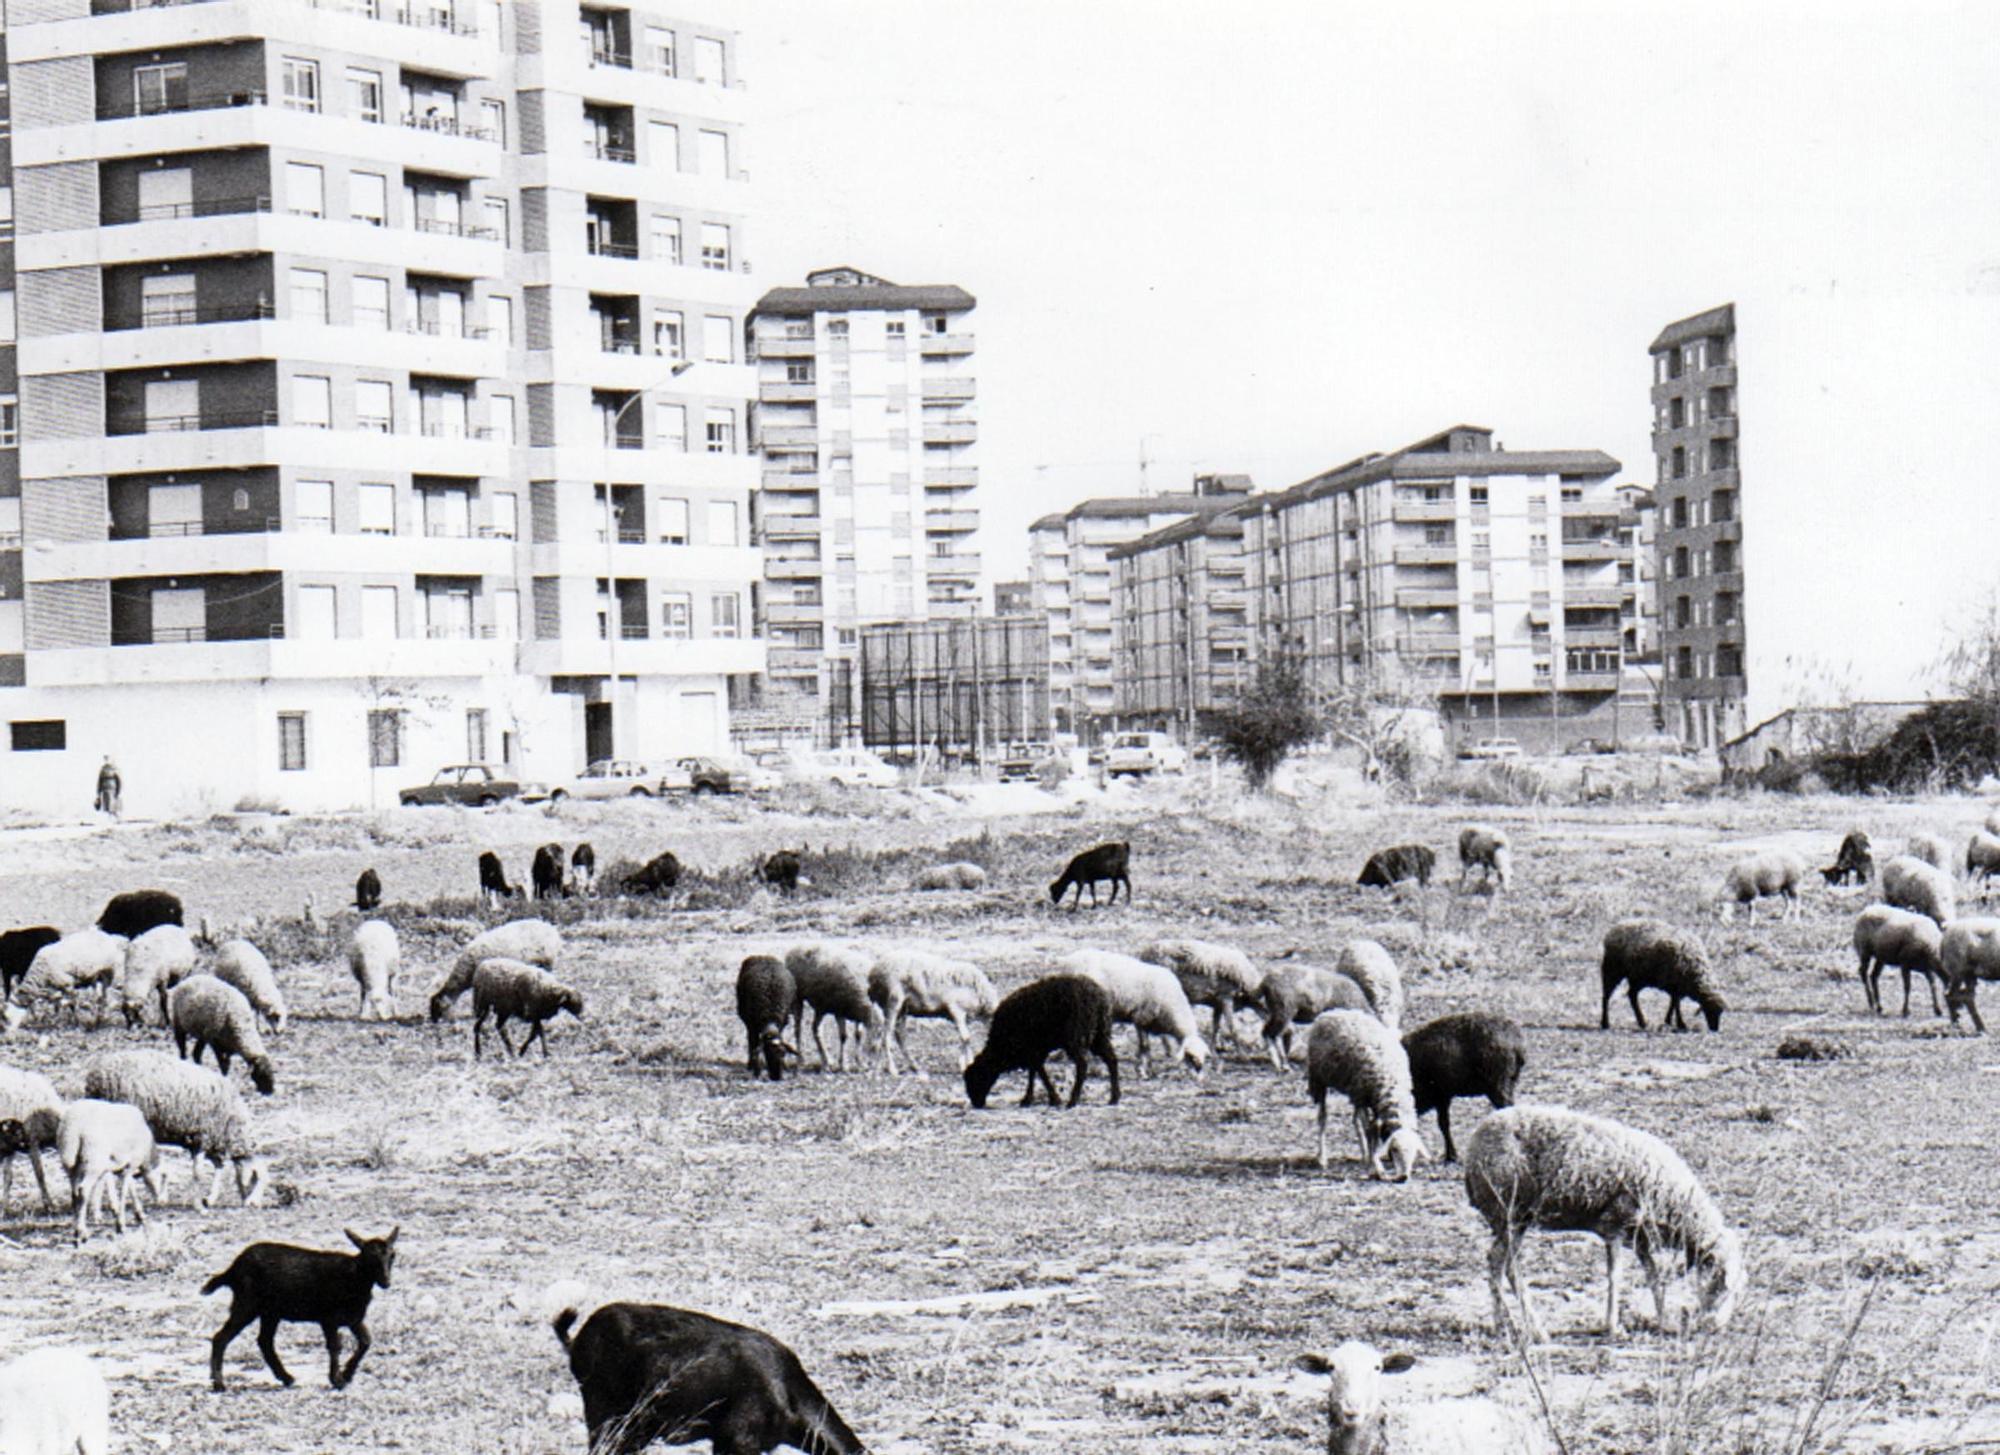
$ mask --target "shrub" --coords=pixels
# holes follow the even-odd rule
[[[1250,788],[1261,791],[1289,752],[1318,738],[1325,730],[1323,716],[1313,702],[1300,665],[1287,655],[1260,664],[1254,684],[1233,706],[1210,713],[1206,727],[1224,756],[1243,766]]]

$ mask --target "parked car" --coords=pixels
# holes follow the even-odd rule
[[[777,775],[746,758],[735,755],[697,755],[681,759],[676,766],[687,782],[675,785],[696,794],[765,792],[777,787],[780,781]]]
[[[793,758],[792,771],[802,778],[858,787],[887,788],[897,786],[900,780],[898,770],[867,749],[845,748],[801,754]]]
[[[509,799],[536,801],[550,796],[544,785],[519,782],[487,763],[449,765],[440,769],[429,783],[399,791],[399,802],[404,806],[459,804],[484,807]]]
[[[1494,760],[1515,759],[1523,756],[1523,749],[1518,741],[1510,738],[1488,738],[1475,743],[1461,750],[1459,758],[1470,760]]]
[[[1017,741],[1006,744],[1000,755],[998,777],[1003,782],[1022,780],[1032,777],[1037,766],[1054,755],[1054,748],[1046,742]]]
[[[572,797],[581,800],[600,800],[624,797],[651,797],[679,788],[691,787],[688,775],[680,769],[669,770],[634,760],[609,759],[592,763],[575,779],[551,788],[549,797],[553,802]]]
[[[1118,734],[1112,739],[1105,756],[1105,768],[1108,776],[1142,776],[1157,772],[1186,773],[1189,761],[1188,753],[1163,732],[1129,732]]]
[[[1618,752],[1618,746],[1608,740],[1592,737],[1587,737],[1572,742],[1566,750],[1569,755],[1611,755]]]

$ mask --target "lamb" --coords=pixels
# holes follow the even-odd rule
[[[571,880],[575,891],[587,897],[594,894],[596,878],[596,859],[593,846],[587,841],[578,844],[571,854]]]
[[[357,927],[349,948],[349,967],[359,988],[360,999],[357,1014],[386,1021],[394,1019],[394,982],[400,963],[400,947],[394,927],[384,921],[374,918]]]
[[[93,929],[76,932],[40,949],[0,1012],[0,1030],[10,1034],[26,1022],[28,1007],[41,1000],[64,999],[76,1014],[78,994],[94,985],[101,989],[96,1024],[102,1024],[113,988],[121,977],[128,942],[124,938]]]
[[[356,882],[354,907],[358,912],[366,914],[379,908],[382,890],[379,876],[374,868],[370,867],[363,870]]]
[[[1659,920],[1635,919],[1617,922],[1605,935],[1601,965],[1602,996],[1600,1029],[1609,1029],[1609,1001],[1620,982],[1627,985],[1629,1001],[1640,1029],[1647,1027],[1639,1001],[1639,992],[1646,988],[1660,989],[1671,997],[1666,1022],[1677,1029],[1688,1029],[1681,1010],[1682,999],[1692,999],[1702,1011],[1711,1032],[1718,1031],[1727,1002],[1715,984],[1705,948],[1694,935]]]
[[[1473,824],[1461,829],[1458,846],[1461,869],[1459,889],[1463,893],[1467,876],[1473,867],[1480,869],[1482,886],[1490,879],[1504,890],[1511,874],[1511,848],[1509,839],[1503,831],[1485,825]]]
[[[109,1448],[108,1390],[94,1361],[81,1352],[63,1347],[28,1352],[0,1366],[0,1450],[12,1455],[105,1455]]]
[[[895,1073],[894,1049],[901,1049],[907,1067],[923,1075],[908,1051],[904,1024],[909,1016],[950,1019],[961,1041],[961,1067],[971,1058],[969,1018],[992,1016],[999,1000],[986,974],[969,962],[921,951],[896,950],[880,955],[870,971],[869,996],[884,1014],[883,1064],[887,1072]]]
[[[1391,1030],[1399,1030],[1403,1003],[1403,992],[1400,973],[1386,948],[1374,940],[1358,939],[1344,945],[1336,966],[1337,971],[1360,985],[1374,1013]]]
[[[1504,1337],[1512,1327],[1501,1289],[1503,1276],[1511,1282],[1535,1341],[1547,1340],[1519,1275],[1518,1254],[1527,1229],[1596,1233],[1605,1243],[1607,1264],[1606,1328],[1614,1338],[1619,1332],[1619,1244],[1632,1243],[1652,1283],[1657,1319],[1665,1327],[1665,1273],[1655,1256],[1663,1249],[1681,1252],[1689,1269],[1702,1275],[1701,1311],[1717,1330],[1727,1324],[1745,1284],[1741,1242],[1685,1161],[1660,1138],[1615,1121],[1551,1106],[1516,1106],[1489,1114],[1470,1138],[1464,1172],[1468,1198],[1489,1224],[1494,1238],[1488,1259],[1489,1281],[1498,1328]]]
[[[1110,1082],[1110,1104],[1120,1102],[1119,1066],[1112,1040],[1111,998],[1099,983],[1078,975],[1060,974],[1042,978],[1011,992],[993,1012],[986,1043],[964,1069],[963,1079],[971,1107],[982,1110],[998,1077],[1014,1069],[1027,1072],[1028,1082],[1021,1106],[1032,1106],[1037,1076],[1046,1090],[1050,1108],[1061,1104],[1045,1066],[1048,1056],[1058,1050],[1069,1056],[1076,1069],[1067,1106],[1074,1108],[1080,1100],[1092,1053],[1104,1063]]]
[[[1272,971],[1266,978],[1262,1000],[1267,1013],[1262,1035],[1274,1069],[1283,1072],[1292,1053],[1292,1027],[1313,1022],[1320,1014],[1333,1009],[1348,1009],[1374,1014],[1374,1008],[1363,988],[1351,978],[1337,971],[1303,965],[1288,965]]]
[[[770,1081],[782,1080],[783,1057],[788,1053],[797,1058],[797,1048],[784,1040],[785,1022],[793,1020],[800,999],[797,985],[783,961],[768,955],[751,955],[741,962],[736,987],[737,1010],[746,1032],[748,1051],[745,1065],[754,1080],[760,1052]]]
[[[130,940],[161,924],[186,925],[182,901],[172,893],[155,888],[118,893],[108,901],[96,921],[96,927],[105,933]]]
[[[1967,846],[1965,858],[1965,871],[1968,883],[1977,882],[1984,888],[1990,886],[1990,881],[1995,872],[2000,870],[2000,837],[1980,829],[1972,835]]]
[[[240,991],[274,1033],[282,1033],[287,1019],[286,1003],[269,961],[259,949],[248,940],[239,938],[228,942],[221,947],[210,971],[216,978]]]
[[[434,1022],[442,1020],[461,996],[470,988],[479,962],[491,958],[510,958],[552,970],[564,944],[556,927],[538,918],[511,921],[478,934],[461,951],[447,972],[432,986],[429,995],[429,1018]]]
[[[126,1232],[125,1212],[128,1205],[141,1225],[146,1221],[142,1201],[130,1185],[136,1172],[158,1202],[164,1199],[164,1181],[155,1140],[138,1108],[119,1102],[83,1098],[67,1103],[58,1128],[59,1155],[69,1177],[75,1211],[75,1239],[79,1244],[87,1239],[92,1214],[101,1206],[107,1182],[115,1180],[111,1206],[119,1234]]]
[[[10,996],[16,983],[25,976],[36,954],[46,945],[56,943],[61,937],[61,932],[54,927],[47,925],[9,930],[0,934],[0,1000]]]
[[[1516,1086],[1527,1059],[1525,1037],[1519,1024],[1501,1013],[1476,1011],[1450,1014],[1429,1022],[1404,1036],[1402,1041],[1408,1060],[1416,1117],[1437,1111],[1446,1162],[1458,1161],[1450,1124],[1451,1101],[1460,1096],[1485,1096],[1492,1108],[1503,1109],[1514,1103]]]
[[[1486,1396],[1445,1396],[1392,1405],[1384,1401],[1383,1375],[1401,1373],[1415,1366],[1416,1357],[1405,1352],[1386,1356],[1375,1345],[1350,1339],[1328,1354],[1309,1353],[1299,1359],[1300,1368],[1329,1375],[1327,1455],[1550,1455],[1553,1447],[1532,1413]]]
[[[219,1070],[226,1076],[232,1056],[241,1055],[250,1069],[253,1084],[261,1094],[271,1095],[275,1088],[273,1069],[256,1022],[256,1014],[244,994],[210,975],[197,975],[183,982],[170,994],[168,1020],[174,1036],[178,1055],[199,1063],[203,1050],[213,1048]],[[188,1049],[190,1041],[194,1049],[190,1059]]]
[[[561,897],[564,892],[564,853],[559,843],[548,843],[536,848],[531,864],[532,896],[537,900]]]
[[[582,1395],[589,1450],[595,1455],[635,1455],[656,1441],[684,1445],[707,1440],[716,1452],[757,1452],[793,1447],[820,1455],[865,1455],[865,1447],[813,1382],[791,1348],[759,1330],[674,1307],[624,1302],[599,1305],[579,1324],[578,1300],[569,1299],[551,1321]]]
[[[389,1289],[399,1227],[383,1238],[363,1238],[350,1230],[344,1230],[356,1253],[331,1252],[272,1242],[253,1243],[242,1250],[227,1269],[213,1276],[200,1289],[204,1297],[228,1286],[233,1300],[225,1322],[211,1340],[211,1384],[216,1393],[225,1391],[222,1363],[228,1344],[252,1322],[260,1323],[258,1345],[266,1364],[284,1387],[295,1383],[279,1359],[274,1338],[282,1322],[302,1322],[320,1325],[328,1348],[330,1385],[341,1390],[351,1382],[371,1342],[364,1320],[375,1288]],[[339,1329],[351,1329],[357,1345],[344,1372],[339,1365]]]
[[[1792,918],[1802,912],[1798,892],[1806,872],[1804,864],[1796,855],[1784,850],[1766,850],[1739,858],[1727,872],[1717,898],[1721,917],[1727,919],[1733,905],[1746,905],[1748,916],[1754,920],[1756,901],[1764,897],[1780,897],[1784,900],[1783,917]]]
[[[1882,867],[1881,884],[1883,901],[1892,906],[1911,910],[1929,917],[1942,928],[1946,927],[1956,913],[1956,890],[1951,875],[1919,859],[1904,854],[1891,859]]]
[[[822,1070],[829,1064],[820,1035],[820,1023],[828,1013],[835,1017],[839,1036],[840,1070],[848,1070],[848,1024],[856,1023],[859,1058],[865,1065],[869,1044],[884,1025],[883,1013],[869,996],[869,977],[874,961],[866,951],[817,942],[791,946],[783,959],[796,984],[799,998],[795,1010],[794,1041],[803,1046],[804,1014],[809,1007],[814,1011],[813,1037]]]
[[[524,1056],[530,1045],[540,1040],[546,1061],[549,1055],[545,1031],[546,1023],[565,1010],[580,1020],[584,1014],[583,996],[539,967],[508,958],[490,958],[479,963],[473,978],[475,1060],[482,1058],[483,1032],[488,1013],[492,1014],[503,1046],[517,1057]],[[526,1021],[531,1028],[517,1051],[510,1041],[506,1029],[509,1018]]]
[[[1318,1164],[1327,1167],[1328,1091],[1339,1091],[1349,1099],[1362,1154],[1376,1177],[1403,1182],[1426,1154],[1418,1132],[1408,1059],[1394,1033],[1371,1015],[1349,1010],[1333,1010],[1315,1019],[1307,1042],[1308,1092],[1318,1108]]]
[[[1942,934],[1940,955],[1946,986],[1945,997],[1952,1025],[1957,1025],[1960,1007],[1968,1011],[1976,1030],[1983,1035],[1984,1026],[1976,1005],[1976,987],[1979,980],[2000,979],[2000,919],[1989,917],[1969,917],[1955,922]]]
[[[187,1150],[194,1173],[205,1156],[214,1166],[207,1191],[196,1204],[205,1210],[216,1204],[226,1163],[233,1168],[237,1191],[244,1207],[259,1203],[269,1170],[251,1135],[247,1112],[236,1088],[218,1072],[149,1049],[106,1053],[93,1058],[85,1067],[85,1097],[129,1104],[140,1110],[157,1144]]]
[[[1211,1039],[1217,1046],[1235,1038],[1234,1018],[1240,1005],[1255,1005],[1263,992],[1265,978],[1241,949],[1187,938],[1151,941],[1137,949],[1136,958],[1167,967],[1176,975],[1191,1006],[1207,1006],[1212,1010]]]
[[[672,890],[677,884],[682,871],[681,863],[671,851],[660,853],[626,878],[621,892],[632,894],[660,894]]]
[[[503,900],[521,897],[521,889],[508,884],[500,858],[493,851],[482,851],[477,860],[480,894],[490,906]]]
[[[44,1212],[54,1211],[40,1151],[57,1146],[64,1103],[49,1080],[40,1073],[0,1066],[0,1170],[0,1214],[11,1202],[15,1154],[26,1154],[42,1197]]]
[[[1873,875],[1874,867],[1869,836],[1861,830],[1851,830],[1843,838],[1836,855],[1834,864],[1819,871],[1829,887],[1847,883],[1866,884]]]
[[[794,894],[800,881],[802,869],[802,855],[799,851],[779,850],[764,858],[758,867],[755,876],[759,881],[786,895]]]
[[[1859,958],[1859,974],[1869,1009],[1882,1014],[1879,983],[1884,967],[1900,968],[1903,982],[1903,1015],[1908,1016],[1912,972],[1922,974],[1929,987],[1935,1014],[1943,1014],[1938,1001],[1937,980],[1943,973],[1940,931],[1936,923],[1924,915],[1882,904],[1874,904],[1865,909],[1856,919],[1851,940]]]
[[[1928,832],[1919,832],[1910,836],[1904,851],[1905,855],[1919,860],[1947,873],[1951,872],[1956,858],[1950,844],[1943,836]]]
[[[1137,1060],[1143,1077],[1147,1063],[1149,1034],[1165,1035],[1173,1044],[1175,1059],[1185,1061],[1199,1074],[1205,1067],[1210,1047],[1198,1034],[1191,1005],[1176,976],[1169,968],[1117,953],[1087,949],[1074,952],[1065,958],[1065,969],[1103,985],[1111,1001],[1113,1021],[1133,1024],[1137,1039]]]
[[[983,889],[987,881],[987,871],[978,864],[961,861],[925,867],[914,878],[912,887],[918,891],[968,890],[973,891]]]
[[[1370,856],[1357,879],[1359,886],[1390,889],[1399,883],[1414,879],[1423,887],[1428,888],[1435,865],[1435,853],[1425,845],[1400,845],[1378,851]]]
[[[1099,882],[1110,881],[1111,889],[1107,904],[1115,905],[1120,887],[1124,889],[1128,906],[1132,895],[1129,873],[1130,842],[1102,843],[1071,858],[1058,879],[1049,886],[1051,902],[1059,906],[1066,892],[1074,885],[1075,894],[1072,910],[1080,908],[1083,891],[1088,886],[1094,908],[1098,903],[1096,886]]]
[[[197,960],[196,943],[183,927],[166,923],[148,930],[129,943],[125,951],[120,986],[121,1008],[128,1028],[143,1024],[148,1002],[157,998],[164,1021],[167,995],[173,987],[194,972]]]

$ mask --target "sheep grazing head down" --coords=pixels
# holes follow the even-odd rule
[[[1377,1176],[1392,1181],[1407,1181],[1417,1165],[1428,1156],[1427,1150],[1419,1134],[1413,1128],[1399,1128],[1378,1146],[1374,1170]]]
[[[1715,1248],[1699,1260],[1701,1279],[1700,1310],[1711,1328],[1719,1330],[1726,1326],[1733,1314],[1745,1280],[1744,1262],[1740,1237],[1732,1230],[1725,1230],[1717,1241]]]
[[[1327,1404],[1329,1426],[1327,1444],[1328,1455],[1382,1455],[1387,1450],[1386,1411],[1383,1376],[1403,1372],[1415,1365],[1415,1358],[1406,1352],[1385,1356],[1374,1345],[1351,1339],[1328,1354],[1309,1353],[1298,1360],[1302,1369],[1331,1376]]]

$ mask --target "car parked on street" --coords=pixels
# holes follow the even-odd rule
[[[676,765],[679,775],[685,776],[686,782],[677,786],[698,795],[766,792],[779,786],[780,781],[777,775],[746,758],[736,755],[697,755],[680,759]]]
[[[1115,735],[1106,752],[1104,766],[1108,776],[1142,777],[1149,774],[1167,772],[1186,773],[1189,761],[1188,753],[1163,732],[1128,732]]]
[[[796,776],[811,781],[830,782],[846,786],[881,788],[895,787],[901,779],[893,766],[866,749],[844,748],[806,753],[793,757],[791,769]]]
[[[484,807],[512,799],[535,801],[549,797],[548,791],[543,785],[518,781],[487,763],[454,764],[439,769],[429,783],[399,790],[399,801],[404,807],[449,804]]]
[[[998,776],[1000,782],[1020,781],[1033,777],[1036,767],[1053,756],[1055,751],[1050,743],[1036,741],[1015,741],[1007,744],[999,755]]]
[[[676,789],[684,790],[691,786],[689,776],[681,769],[667,769],[635,760],[607,759],[592,763],[573,780],[552,786],[549,796],[552,802],[572,798],[580,800],[602,800],[626,797],[654,797]]]

